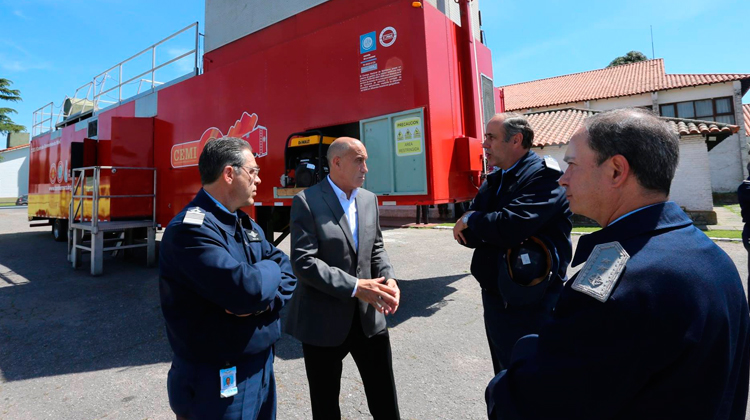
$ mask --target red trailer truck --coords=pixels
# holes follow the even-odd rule
[[[205,54],[198,58],[198,30],[194,24],[180,32],[195,31],[196,49],[177,58],[196,53],[196,70],[189,75],[159,86],[154,80],[156,65],[129,80],[122,80],[122,62],[96,77],[63,103],[62,115],[56,118],[51,103],[35,113],[30,165],[29,220],[49,219],[59,240],[69,233],[70,259],[78,265],[81,252],[91,252],[91,274],[101,274],[101,252],[129,246],[147,246],[153,264],[153,230],[165,225],[201,188],[197,165],[204,143],[227,134],[250,142],[263,173],[254,208],[247,209],[270,235],[288,232],[290,201],[296,192],[321,180],[326,174],[325,150],[334,137],[349,136],[361,139],[368,149],[370,173],[364,187],[378,194],[379,205],[421,205],[455,203],[472,199],[479,184],[483,161],[481,143],[483,122],[495,112],[490,51],[480,40],[478,0],[439,1],[374,0],[359,3],[346,0],[299,0],[282,6],[259,0],[214,0],[206,3]],[[151,85],[131,98],[122,98],[122,87],[138,81]],[[101,99],[116,92],[117,102],[106,105]],[[146,244],[133,243],[129,239],[146,236]],[[153,54],[160,42],[139,54]],[[119,73],[115,85],[103,83]],[[108,239],[106,231],[123,233]]]

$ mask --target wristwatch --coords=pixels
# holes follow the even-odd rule
[[[470,216],[475,212],[473,211],[469,211],[462,217],[462,221],[463,223],[468,225],[468,223]]]

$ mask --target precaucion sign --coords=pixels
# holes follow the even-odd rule
[[[395,131],[396,147],[397,156],[404,156],[421,154],[423,151],[423,128],[421,122],[421,117],[412,117],[404,119],[396,120],[394,124]]]

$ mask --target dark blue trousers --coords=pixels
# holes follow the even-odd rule
[[[541,324],[551,318],[552,312],[563,286],[562,280],[553,280],[546,292],[542,300],[534,304],[515,307],[510,306],[506,307],[503,299],[499,294],[482,289],[482,297],[484,312],[485,327],[495,375],[509,366],[512,350],[517,340],[526,335],[533,334],[538,334]]]
[[[238,394],[228,398],[220,398],[220,377],[219,372],[224,366],[194,363],[175,355],[168,376],[168,391],[170,406],[178,417],[193,420],[215,419],[228,420],[274,420],[276,416],[276,394],[273,367],[274,354],[271,348],[236,364]]]

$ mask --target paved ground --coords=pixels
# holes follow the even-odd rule
[[[84,270],[73,271],[65,259],[66,244],[53,242],[48,229],[30,229],[25,218],[25,209],[0,209],[0,419],[173,419],[166,396],[165,383],[170,357],[159,306],[156,270],[144,267],[145,256],[133,261],[118,259],[105,261],[105,275],[94,279]],[[470,251],[454,244],[449,230],[397,229],[385,231],[386,245],[402,284],[402,307],[390,322],[400,407],[404,419],[485,419],[484,387],[491,378],[491,364],[485,342],[478,285],[468,272]],[[310,419],[309,401],[300,344],[286,335],[278,344],[276,365],[279,399],[279,419]],[[360,379],[351,359],[346,359],[341,397],[342,410],[346,419],[370,419]],[[747,278],[747,255],[740,243],[720,243],[736,263],[743,278]],[[288,250],[288,241],[281,248]]]

